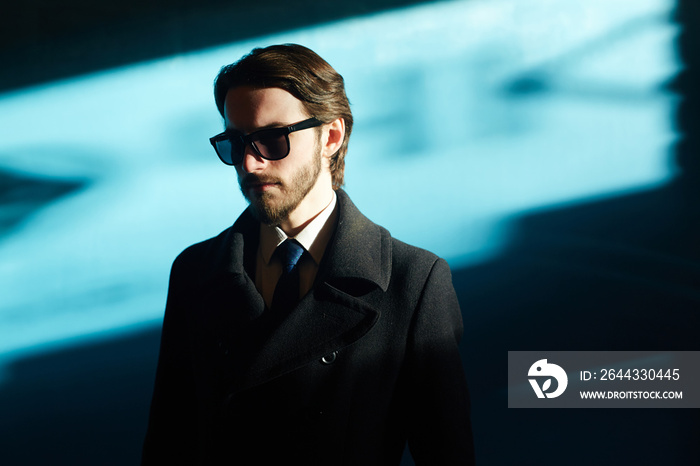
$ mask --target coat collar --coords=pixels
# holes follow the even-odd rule
[[[386,292],[391,272],[391,244],[389,232],[370,221],[357,208],[343,190],[337,190],[339,209],[337,223],[334,234],[329,243],[319,273],[318,280],[340,285],[349,280],[362,280],[374,284]]]
[[[388,231],[372,222],[359,211],[344,190],[340,189],[336,191],[338,198],[338,213],[335,230],[329,242],[317,275],[316,284],[327,282],[342,289],[343,284],[358,280],[373,284],[386,292],[391,274],[391,239]],[[254,276],[255,260],[259,238],[259,224],[248,207],[240,216],[231,228],[223,233],[225,237],[222,248],[217,255],[218,259],[215,269],[233,274],[248,272],[250,276]]]

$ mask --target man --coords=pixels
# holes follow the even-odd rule
[[[222,69],[215,82],[215,98],[227,131],[210,139],[221,160],[236,169],[241,190],[250,204],[233,226],[216,237],[187,248],[173,264],[151,411],[142,464],[214,464],[399,465],[406,441],[417,464],[471,464],[473,460],[468,394],[458,349],[463,324],[447,263],[428,252],[399,242],[360,213],[342,189],[345,156],[353,122],[341,75],[314,52],[296,44],[256,49],[237,62]]]

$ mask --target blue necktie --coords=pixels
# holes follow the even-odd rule
[[[299,299],[299,286],[300,288],[298,262],[305,250],[303,246],[293,239],[287,239],[277,247],[275,253],[279,258],[282,264],[282,273],[278,281],[274,292],[271,309],[277,312],[288,312],[296,305]]]

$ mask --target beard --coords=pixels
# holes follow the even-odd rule
[[[288,218],[289,214],[298,207],[298,206],[314,186],[320,174],[322,165],[321,156],[321,149],[317,146],[314,150],[315,154],[310,162],[300,167],[292,174],[288,180],[267,176],[254,175],[250,173],[239,179],[239,184],[242,194],[250,203],[252,212],[259,222],[271,226],[276,226]],[[271,191],[256,192],[249,189],[250,185],[260,183],[277,183],[279,188]]]

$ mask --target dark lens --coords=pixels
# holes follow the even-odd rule
[[[241,162],[244,149],[244,144],[240,137],[240,136],[233,135],[228,138],[217,141],[216,144],[217,151],[222,161],[226,164],[231,165],[235,165]]]
[[[232,150],[232,145],[229,139],[225,139],[223,140],[219,140],[215,142],[217,153],[224,164],[233,165],[231,152]]]
[[[253,142],[259,153],[265,158],[271,160],[278,160],[283,158],[288,155],[289,149],[289,143],[286,134],[260,134],[260,136],[255,138]]]

